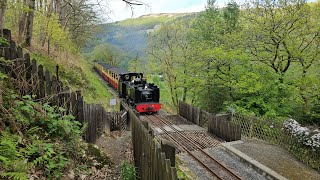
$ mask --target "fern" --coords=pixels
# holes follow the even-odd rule
[[[32,96],[19,97],[16,92],[9,88],[3,87],[4,91],[3,96],[4,101],[3,105],[9,112],[5,115],[10,118],[4,118],[5,129],[0,132],[0,179],[28,179],[28,173],[33,173],[32,168],[42,172],[46,179],[59,179],[65,172],[66,167],[71,160],[78,161],[80,166],[85,163],[82,158],[84,155],[84,144],[81,140],[81,134],[87,126],[82,126],[79,122],[75,121],[73,116],[69,115],[64,116],[60,115],[66,110],[57,107],[53,107],[48,104],[43,105],[32,101]],[[6,78],[0,72],[0,80]]]
[[[15,180],[27,180],[29,179],[26,173],[24,172],[3,172],[5,173],[0,173],[0,178],[1,176],[4,177],[9,178]]]
[[[13,160],[21,156],[17,148],[17,145],[20,141],[19,137],[16,135],[9,134],[9,132],[8,131],[4,131],[1,133],[0,140],[0,153],[2,156]]]

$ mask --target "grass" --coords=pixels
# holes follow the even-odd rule
[[[82,95],[84,96],[84,100],[88,103],[101,103],[106,109],[110,110],[109,102],[112,97],[112,95],[106,88],[102,81],[98,78],[93,69],[91,65],[82,58],[80,57],[69,57],[68,61],[54,59],[40,53],[31,53],[31,57],[37,60],[38,64],[42,64],[51,74],[51,75],[55,75],[55,69],[57,64],[59,64],[59,76],[64,85],[65,86],[69,86],[71,90],[75,91],[76,90],[81,90]]]
[[[196,177],[193,173],[193,172],[190,171],[179,157],[176,157],[176,167],[178,180],[179,179],[189,180],[196,179]]]
[[[152,17],[154,16],[146,16],[138,18],[134,18],[128,19],[118,22],[117,23],[118,25],[130,27],[145,27],[145,29],[152,28],[157,24],[171,20],[172,18],[166,15],[161,15],[163,16]]]

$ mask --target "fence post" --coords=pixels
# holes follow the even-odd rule
[[[55,76],[52,76],[52,80],[51,82],[52,86],[51,88],[51,92],[53,96],[52,104],[53,106],[58,105],[58,101],[57,98],[58,100],[57,93],[57,85],[58,87],[57,81]]]
[[[161,143],[161,147],[163,152],[164,152],[167,159],[170,159],[171,163],[171,167],[175,167],[175,148],[174,143],[173,145],[170,141],[164,140],[162,140]]]
[[[76,93],[74,92],[71,93],[70,102],[70,112],[76,119],[77,115],[77,106]]]
[[[9,44],[5,45],[4,48],[4,58],[5,60],[9,60],[11,56],[10,48],[11,36],[11,31],[7,29],[3,29],[3,38],[7,40]]]
[[[45,83],[46,81],[45,90],[46,88],[45,93],[47,95],[51,95],[51,86],[50,73],[47,69],[45,72]]]
[[[38,97],[39,99],[45,97],[45,93],[44,78],[44,74],[43,67],[44,66],[40,65],[38,67],[39,86],[37,86],[39,89],[38,93]]]
[[[26,72],[25,76],[27,84],[26,94],[30,94],[32,90],[30,89],[32,89],[31,86],[32,83],[31,78],[31,69],[30,56],[27,52],[24,56],[24,64]]]
[[[250,121],[252,121],[250,124],[249,122],[250,127],[249,128],[249,134],[248,132],[249,138],[252,138],[253,126],[253,120],[250,119]]]
[[[57,80],[58,82],[60,78],[59,77],[59,65],[56,65],[56,74]]]
[[[81,123],[85,122],[84,121],[84,104],[83,99],[80,95],[77,100],[77,116],[76,116],[78,121]]]
[[[103,108],[103,112],[101,113],[103,113],[103,117],[104,131],[105,133],[110,134],[111,128],[111,122],[108,116],[107,117],[107,113]]]

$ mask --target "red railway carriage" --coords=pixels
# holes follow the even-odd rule
[[[102,76],[104,80],[108,82],[119,94],[119,96],[126,99],[128,104],[135,108],[138,112],[143,113],[154,113],[158,112],[161,108],[161,104],[159,102],[160,96],[160,92],[159,88],[155,85],[151,83],[147,83],[143,77],[143,73],[128,72],[122,69],[114,67],[104,63],[99,62],[95,62],[94,67],[97,72]]]

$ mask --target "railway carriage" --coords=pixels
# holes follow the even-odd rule
[[[128,104],[134,108],[141,113],[154,113],[158,112],[161,108],[161,104],[159,102],[160,95],[160,91],[158,87],[152,83],[147,83],[146,79],[144,78],[142,73],[131,72],[103,63],[99,62],[95,62],[94,65],[95,70],[102,76],[104,80],[108,82],[118,93],[121,98],[125,98]]]

